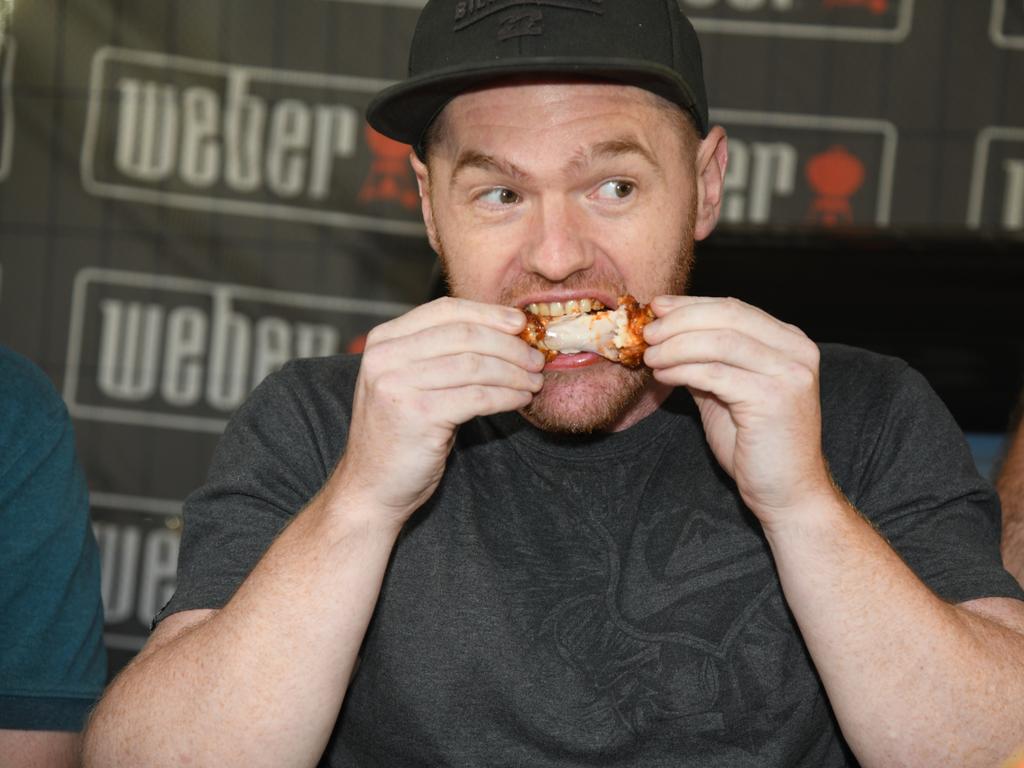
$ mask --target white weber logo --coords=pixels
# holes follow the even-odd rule
[[[413,236],[424,233],[418,207],[365,199],[363,184],[374,173],[381,136],[370,136],[362,116],[368,100],[388,81],[235,65],[144,51],[104,47],[93,56],[89,104],[81,157],[83,187],[91,194],[124,201],[246,216],[255,216]],[[405,166],[395,172],[412,174]]]
[[[90,492],[92,526],[100,551],[101,589],[105,618],[104,642],[110,648],[133,651],[140,650],[148,638],[150,621],[174,592],[181,531],[181,503],[177,501],[99,492]]]
[[[341,351],[374,326],[411,308],[404,304],[281,291],[154,274],[87,268],[76,275],[73,293],[64,394],[70,412],[75,418],[213,433],[222,432],[228,416],[263,379],[292,358],[330,355]]]
[[[730,134],[730,161],[725,181],[721,219],[727,223],[809,226],[833,226],[854,224],[889,225],[898,134],[894,125],[886,121],[854,118],[760,112],[724,109],[711,111],[711,119],[724,125]]]

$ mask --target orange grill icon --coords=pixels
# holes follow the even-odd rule
[[[850,200],[863,184],[865,179],[865,168],[861,160],[842,146],[836,145],[810,158],[805,166],[805,175],[809,184],[817,195],[809,212],[809,218],[816,223],[827,227],[853,223],[853,213]]]
[[[418,207],[419,199],[415,181],[408,162],[410,147],[381,134],[367,124],[364,129],[367,145],[373,157],[369,172],[358,195],[360,203],[389,202],[396,203],[409,210],[414,210]]]

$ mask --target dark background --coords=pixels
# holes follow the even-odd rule
[[[173,589],[181,500],[201,482],[219,431],[232,410],[261,377],[290,357],[345,350],[372,326],[437,291],[433,256],[424,240],[404,148],[367,131],[360,116],[373,91],[402,75],[418,0],[16,0],[11,24],[0,45],[0,341],[40,363],[61,390],[74,420],[103,558],[107,635],[114,671],[143,644],[151,616]],[[1024,254],[1024,0],[682,0],[702,37],[712,117],[730,132],[732,157],[722,224],[699,248],[693,292],[737,296],[801,326],[813,339],[856,344],[903,357],[924,373],[971,435],[1001,433],[1023,381]]]

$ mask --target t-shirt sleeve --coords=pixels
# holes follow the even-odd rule
[[[857,508],[869,519],[924,583],[951,604],[984,597],[1007,597],[1024,599],[1024,592],[1014,578],[1003,569],[1000,552],[1000,507],[994,489],[979,475],[963,435],[950,413],[921,374],[902,364],[892,376],[888,401],[863,416],[863,428],[873,432],[865,453],[859,455],[856,469],[839,482]]]
[[[326,428],[311,412],[310,400],[293,362],[261,383],[231,419],[218,444],[204,485],[186,499],[183,509],[184,523],[180,548],[175,593],[153,620],[154,626],[169,614],[192,609],[216,609],[225,605],[279,533],[319,490],[336,459],[335,450],[316,437]],[[339,438],[345,425],[336,424]]]
[[[89,523],[88,495],[83,473],[77,460],[73,430],[65,407],[42,371],[7,367],[0,363],[0,377],[9,377],[0,386],[4,433],[0,443],[0,529],[0,635],[3,645],[0,654],[0,729],[78,731],[104,687],[106,672],[98,548]],[[17,378],[20,386],[12,387],[12,378]]]

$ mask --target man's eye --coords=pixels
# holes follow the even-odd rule
[[[596,196],[603,199],[612,200],[616,199],[621,200],[629,197],[635,192],[635,185],[630,182],[622,180],[611,180],[604,183],[598,188]]]
[[[479,199],[486,203],[502,206],[518,203],[521,199],[519,195],[513,191],[507,188],[494,188],[481,195]]]

